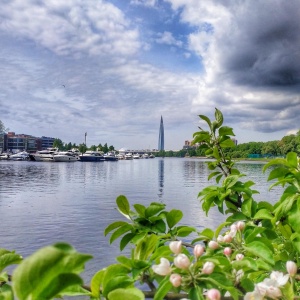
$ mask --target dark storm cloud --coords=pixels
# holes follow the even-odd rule
[[[231,31],[221,42],[220,46],[223,47],[223,66],[224,76],[230,76],[232,81],[238,84],[254,86],[275,87],[277,86],[282,87],[300,86],[300,1],[257,1],[254,3],[249,1],[246,5],[233,8],[233,21]]]

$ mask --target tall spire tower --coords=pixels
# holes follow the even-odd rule
[[[161,115],[161,118],[159,132],[158,148],[159,151],[164,151],[164,130],[163,119]]]

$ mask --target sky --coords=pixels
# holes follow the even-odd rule
[[[102,144],[112,145],[117,149],[156,149],[158,145],[160,118],[163,117],[165,134],[165,150],[181,150],[185,140],[192,140],[193,133],[203,126],[199,114],[214,118],[215,107],[221,110],[225,119],[224,124],[234,129],[238,143],[279,140],[286,135],[296,133],[300,128],[300,2],[295,0],[98,0],[1,0],[0,24],[0,119],[10,131],[38,136],[47,136],[61,139],[65,143],[83,143],[87,132],[87,146]]]

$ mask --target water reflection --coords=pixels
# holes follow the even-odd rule
[[[160,201],[162,202],[163,198],[164,179],[164,159],[160,159],[158,162],[158,186],[159,184],[158,192],[158,196]]]

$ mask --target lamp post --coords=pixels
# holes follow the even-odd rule
[[[86,140],[87,132],[85,132],[85,146],[86,144]]]

